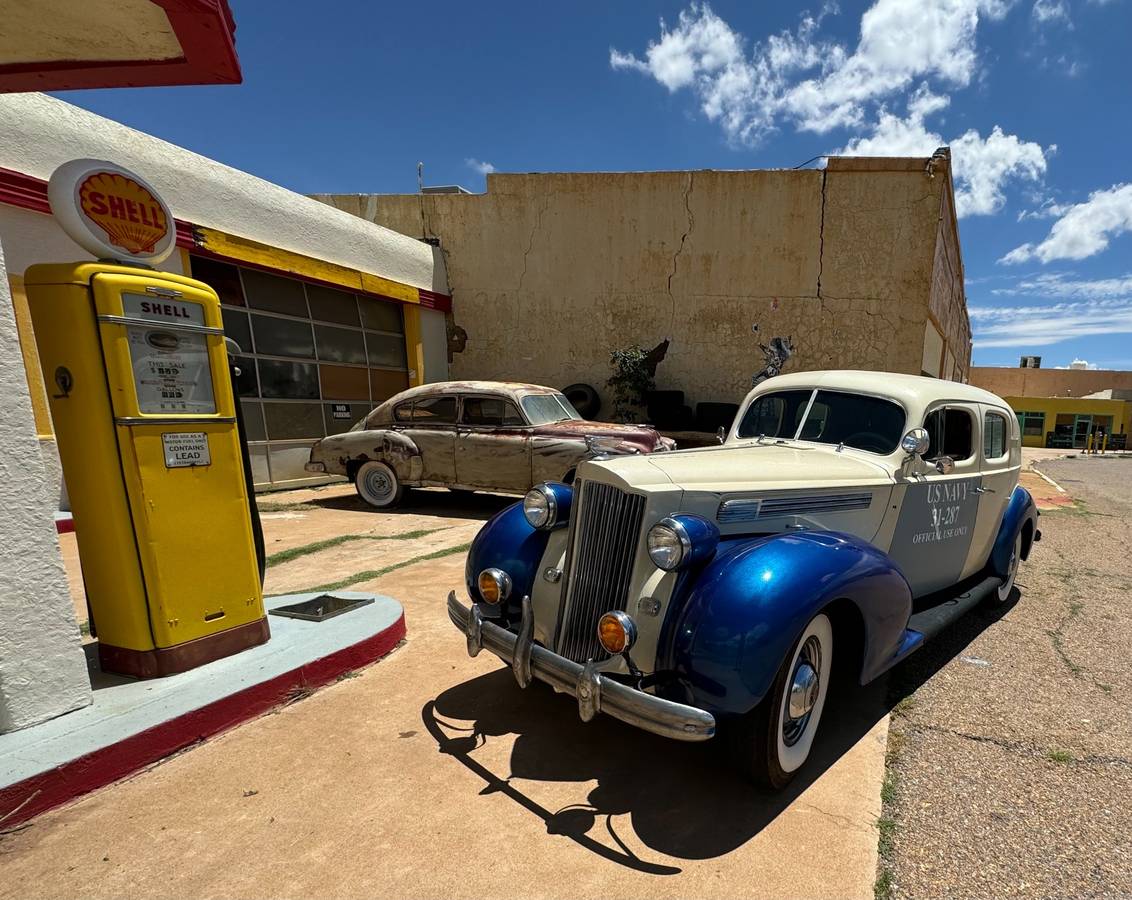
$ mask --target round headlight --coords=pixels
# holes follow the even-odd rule
[[[510,594],[512,586],[512,580],[506,572],[496,568],[489,568],[484,570],[479,574],[477,583],[481,597],[487,603],[493,605],[506,601]]]
[[[598,628],[598,635],[599,641],[606,652],[615,655],[627,652],[631,649],[637,638],[637,628],[631,617],[623,611],[611,611],[603,615],[599,621]]]
[[[523,510],[525,518],[532,527],[538,529],[549,528],[555,524],[557,517],[557,502],[553,493],[543,484],[530,490],[525,496],[523,502]]]
[[[691,549],[691,542],[684,527],[675,519],[667,518],[651,527],[646,536],[647,550],[651,560],[659,568],[665,571],[671,571],[679,567]]]

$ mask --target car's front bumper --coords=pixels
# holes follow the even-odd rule
[[[469,609],[459,602],[454,591],[448,594],[447,606],[450,619],[466,636],[469,655],[474,657],[484,647],[511,666],[521,687],[526,687],[533,677],[577,698],[580,717],[588,722],[600,711],[631,725],[669,738],[685,741],[703,741],[715,736],[715,721],[712,715],[703,710],[661,698],[616,681],[598,672],[592,661],[583,666],[556,654],[532,641],[533,619],[529,598],[523,597],[522,620],[518,634],[485,620],[476,604]]]

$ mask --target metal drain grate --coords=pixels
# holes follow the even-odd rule
[[[269,610],[270,614],[309,621],[320,622],[333,617],[373,603],[375,598],[371,597],[353,598],[338,597],[330,594],[323,594],[308,600],[283,606]]]

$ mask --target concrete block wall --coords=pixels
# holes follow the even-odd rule
[[[585,381],[606,395],[610,351],[634,342],[648,348],[669,337],[672,343],[656,377],[658,387],[684,390],[689,401],[739,401],[764,362],[759,342],[790,336],[797,352],[786,369],[863,368],[920,374],[932,291],[946,293],[942,315],[962,320],[940,329],[954,340],[967,329],[960,263],[937,273],[937,260],[959,256],[953,217],[943,218],[944,196],[951,197],[946,160],[933,178],[922,160],[830,160],[827,170],[782,170],[603,173],[492,174],[485,194],[317,195],[316,199],[411,236],[440,238],[453,297],[453,325],[467,333],[466,349],[452,357],[452,377],[530,381],[558,387]],[[941,230],[952,245],[937,253]],[[965,365],[970,342],[957,357]]]

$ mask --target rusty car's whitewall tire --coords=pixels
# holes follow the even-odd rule
[[[390,466],[380,461],[367,461],[359,467],[355,476],[355,487],[360,497],[368,504],[380,509],[392,508],[398,505],[403,497],[405,489]]]

